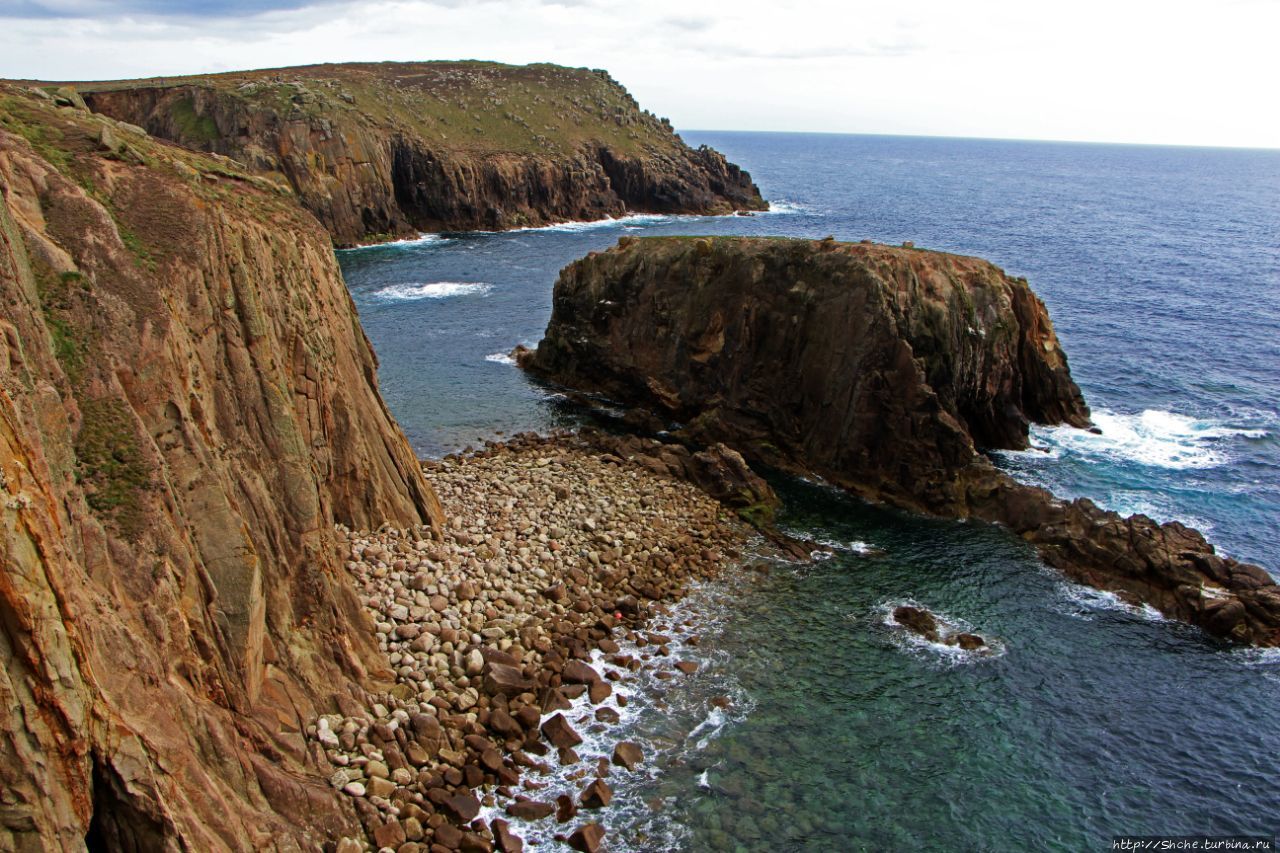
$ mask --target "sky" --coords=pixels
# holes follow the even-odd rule
[[[487,59],[515,63],[544,62],[606,69],[647,108],[671,119],[677,129],[851,132],[1280,148],[1280,115],[1275,87],[1280,80],[1280,0],[856,0],[695,2],[687,0],[253,0],[0,0],[0,77],[79,80],[160,76],[355,60]]]

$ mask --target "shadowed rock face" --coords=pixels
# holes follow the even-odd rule
[[[898,502],[926,509],[956,499],[953,472],[977,458],[977,447],[1026,448],[1029,421],[1088,424],[1088,413],[1043,307],[1024,281],[1012,279],[984,260],[882,246],[753,239],[624,239],[625,245],[566,267],[555,287],[553,316],[530,367],[561,382],[652,408],[710,439],[715,437],[774,464],[836,473],[874,497],[891,493]]]
[[[1020,484],[989,465],[982,449],[1027,447],[1028,422],[1088,426],[1088,412],[1043,306],[1024,280],[1011,278],[984,260],[868,244],[739,238],[624,238],[615,248],[567,266],[555,287],[553,315],[537,351],[520,359],[528,370],[559,383],[648,409],[683,425],[684,434],[702,442],[723,441],[751,459],[792,471],[813,472],[865,498],[931,514],[980,518],[1005,524],[1036,545],[1046,560],[1078,580],[1151,603],[1168,615],[1195,622],[1217,634],[1256,644],[1280,645],[1280,593],[1265,571],[1218,556],[1198,533],[1183,526],[1105,512],[1086,500],[1060,502],[1046,491]]]
[[[384,673],[382,661],[338,558],[335,525],[439,525],[440,507],[377,392],[374,358],[339,274],[327,234],[285,193],[200,155],[160,144],[100,117],[0,85],[0,641],[0,849],[76,849],[86,841],[129,849],[298,849],[359,827],[354,811],[328,788],[303,733],[307,723],[335,706],[335,693]]]
[[[642,110],[624,89],[602,72],[557,67],[444,62],[331,65],[178,79],[79,84],[89,107],[187,147],[227,155],[257,172],[285,179],[340,245],[422,231],[504,229],[641,212],[719,214],[767,207],[749,176],[712,149],[687,147],[665,122]]]

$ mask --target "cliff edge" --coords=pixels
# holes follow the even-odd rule
[[[1259,645],[1280,645],[1280,590],[1263,569],[1220,557],[1198,532],[1175,523],[1161,525],[1142,515],[1122,518],[1085,500],[1063,503],[1044,490],[1023,485],[992,467],[983,450],[1027,447],[1029,423],[1089,425],[1088,411],[1044,307],[1023,279],[1011,278],[986,261],[909,248],[803,240],[735,238],[624,238],[616,248],[577,261],[563,271],[555,287],[552,318],[537,350],[521,358],[525,368],[555,382],[653,411],[699,442],[722,441],[750,458],[790,471],[813,472],[867,499],[952,518],[974,517],[1005,524],[1037,546],[1044,559],[1078,580],[1151,603],[1167,615],[1198,623],[1216,634]]]
[[[193,77],[73,84],[90,108],[187,147],[231,157],[251,170],[291,186],[341,246],[429,231],[495,230],[619,216],[629,212],[715,214],[768,208],[748,175],[711,148],[687,146],[666,121],[644,110],[605,72],[543,64],[524,66],[469,61],[449,62],[335,64]]]
[[[428,533],[442,521],[439,504],[377,392],[374,355],[360,328],[324,230],[288,193],[227,163],[158,142],[137,130],[22,88],[0,84],[0,542],[0,753],[0,849],[313,849],[325,838],[362,832],[354,810],[324,783],[324,758],[304,737],[308,722],[353,700],[346,687],[390,676],[339,558],[335,523],[372,528],[386,521]]]

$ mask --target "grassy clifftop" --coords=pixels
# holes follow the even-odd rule
[[[353,119],[372,126],[409,131],[425,141],[446,148],[499,153],[536,153],[569,152],[584,143],[606,144],[620,151],[677,150],[681,144],[669,122],[641,109],[633,97],[604,71],[540,64],[517,66],[482,61],[328,64],[219,74],[73,84],[83,94],[143,88],[166,89],[181,87],[216,90],[257,109],[269,109],[285,116],[337,120]],[[191,137],[212,136],[218,129],[200,121],[189,101]]]
[[[749,175],[710,148],[689,148],[665,120],[645,110],[606,72],[541,64],[524,66],[467,61],[323,65],[171,78],[64,84],[36,84],[51,90],[63,85],[95,111],[144,128],[151,134],[189,148],[233,157],[254,173],[290,185],[340,245],[423,231],[511,228],[640,212],[718,214],[767,208]]]

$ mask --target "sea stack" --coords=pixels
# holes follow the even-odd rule
[[[1078,580],[1150,603],[1167,615],[1194,622],[1216,634],[1259,645],[1280,645],[1280,590],[1263,569],[1218,556],[1198,532],[1176,523],[1160,525],[1143,515],[1123,518],[1086,500],[1063,502],[1042,489],[1022,485],[990,465],[984,450],[1027,447],[1029,423],[1089,425],[1089,414],[1043,304],[1024,280],[1011,277],[986,261],[915,248],[805,240],[748,238],[623,238],[614,249],[586,257],[564,269],[555,287],[552,318],[539,348],[520,359],[525,369],[556,383],[649,410],[693,442],[722,442],[749,458],[781,469],[818,475],[864,498],[941,516],[984,519],[1004,524],[1037,546],[1045,560]]]

